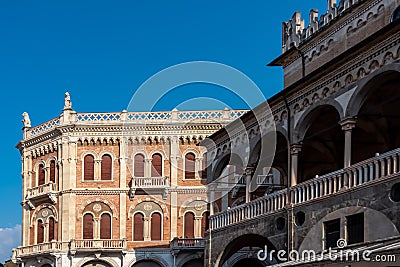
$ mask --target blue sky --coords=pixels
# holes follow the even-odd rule
[[[293,0],[269,1],[264,0],[250,1],[123,1],[122,2],[96,1],[0,1],[0,86],[2,94],[0,108],[3,115],[2,140],[1,144],[2,156],[0,163],[3,171],[0,180],[1,199],[3,215],[0,220],[0,229],[18,229],[21,219],[21,197],[20,156],[15,147],[21,136],[21,112],[29,112],[32,124],[36,125],[59,115],[62,109],[64,92],[69,90],[75,111],[120,111],[126,108],[133,93],[148,78],[167,67],[180,63],[199,60],[220,62],[240,70],[252,79],[267,98],[282,89],[282,71],[278,68],[264,66],[281,53],[281,22],[289,19],[296,10],[300,10],[307,23],[308,13],[311,8],[319,8],[320,14],[326,11],[326,0],[297,1]],[[194,84],[178,87],[154,108],[161,110],[169,110],[183,102],[198,97],[218,98],[234,109],[246,108],[240,100],[216,92],[214,85]],[[189,101],[194,109],[219,107],[212,101]],[[8,255],[0,244],[0,263]]]

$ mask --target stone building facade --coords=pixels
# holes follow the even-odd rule
[[[339,2],[328,0],[328,9],[322,16],[318,16],[318,11],[311,9],[309,26],[297,11],[288,22],[283,23],[282,54],[268,65],[283,67],[285,88],[265,102],[217,132],[201,143],[207,147],[207,158],[213,161],[209,164],[207,180],[209,200],[216,205],[210,205],[210,228],[206,235],[205,266],[225,267],[256,266],[400,266],[400,164],[400,121],[400,43],[399,2],[394,0],[343,0]],[[325,256],[329,248],[344,252],[369,252],[374,262],[360,262],[344,258],[333,261]],[[289,252],[301,254],[311,250],[322,258],[288,259]],[[275,252],[260,260],[257,253],[266,249]],[[377,262],[378,257],[386,257],[387,262]],[[277,251],[287,255],[278,257]]]
[[[214,111],[127,112],[105,113],[77,113],[72,108],[70,95],[66,92],[64,108],[60,116],[33,128],[28,114],[24,113],[23,138],[17,146],[21,153],[23,186],[22,215],[22,245],[13,251],[13,260],[23,266],[51,266],[56,267],[69,266],[128,266],[203,266],[204,233],[208,225],[207,197],[205,183],[205,149],[197,145],[201,140],[246,112],[228,110]]]

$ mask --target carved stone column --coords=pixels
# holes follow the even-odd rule
[[[352,142],[352,129],[355,127],[356,123],[356,119],[354,118],[346,118],[340,122],[341,127],[342,125],[342,129],[344,132],[345,137],[344,152],[344,168],[350,167],[351,163]],[[343,188],[348,188],[349,184],[349,178],[347,174],[345,172],[343,184]]]
[[[178,168],[179,146],[178,136],[174,136],[169,139],[170,145],[170,186],[174,186],[178,184]],[[175,191],[171,192],[170,193],[171,209],[170,232],[170,238],[172,239],[177,236],[178,212],[178,193]]]
[[[251,181],[254,171],[254,167],[250,166],[245,168],[246,184],[246,203],[250,202],[251,200],[251,191],[250,193],[251,185]]]
[[[297,184],[298,176],[298,156],[301,150],[301,144],[294,144],[290,146],[291,162],[291,168],[290,173],[291,171],[291,177],[290,186],[294,186]]]
[[[344,132],[345,138],[344,157],[344,168],[348,168],[351,164],[351,160],[352,134],[352,130],[356,125],[356,119],[354,118],[348,118],[341,121],[340,124]]]
[[[119,144],[119,154],[120,176],[120,188],[124,189],[127,188],[127,175],[126,162],[128,158],[126,154],[126,142],[127,142],[125,137],[122,137]],[[126,237],[126,208],[126,194],[124,193],[120,193],[120,212],[119,216],[120,220],[119,219],[120,225],[120,237],[121,239]]]
[[[145,217],[144,220],[144,241],[150,241],[151,239],[151,225],[150,227],[151,222],[149,217]]]

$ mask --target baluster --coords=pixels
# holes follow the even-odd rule
[[[392,173],[395,174],[398,172],[397,165],[397,152],[396,154],[392,156],[392,160],[393,164],[392,169]]]
[[[380,178],[386,176],[387,174],[385,170],[386,165],[385,163],[385,159],[381,159],[380,162],[381,171],[380,174]]]
[[[375,160],[375,167],[374,165],[375,169],[375,177],[374,175],[373,180],[378,179],[379,177],[379,169],[380,171],[379,165],[379,161],[377,160]]]

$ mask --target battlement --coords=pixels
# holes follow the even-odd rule
[[[319,16],[318,10],[312,9],[309,14],[309,22],[308,26],[305,26],[305,20],[301,18],[301,13],[297,11],[293,15],[291,19],[287,22],[282,22],[282,53],[284,53],[294,46],[296,47],[309,39],[313,36],[319,31],[329,26],[331,23],[333,21],[345,13],[350,10],[355,6],[365,1],[366,0],[343,0],[337,5],[337,0],[328,0],[326,13]]]

